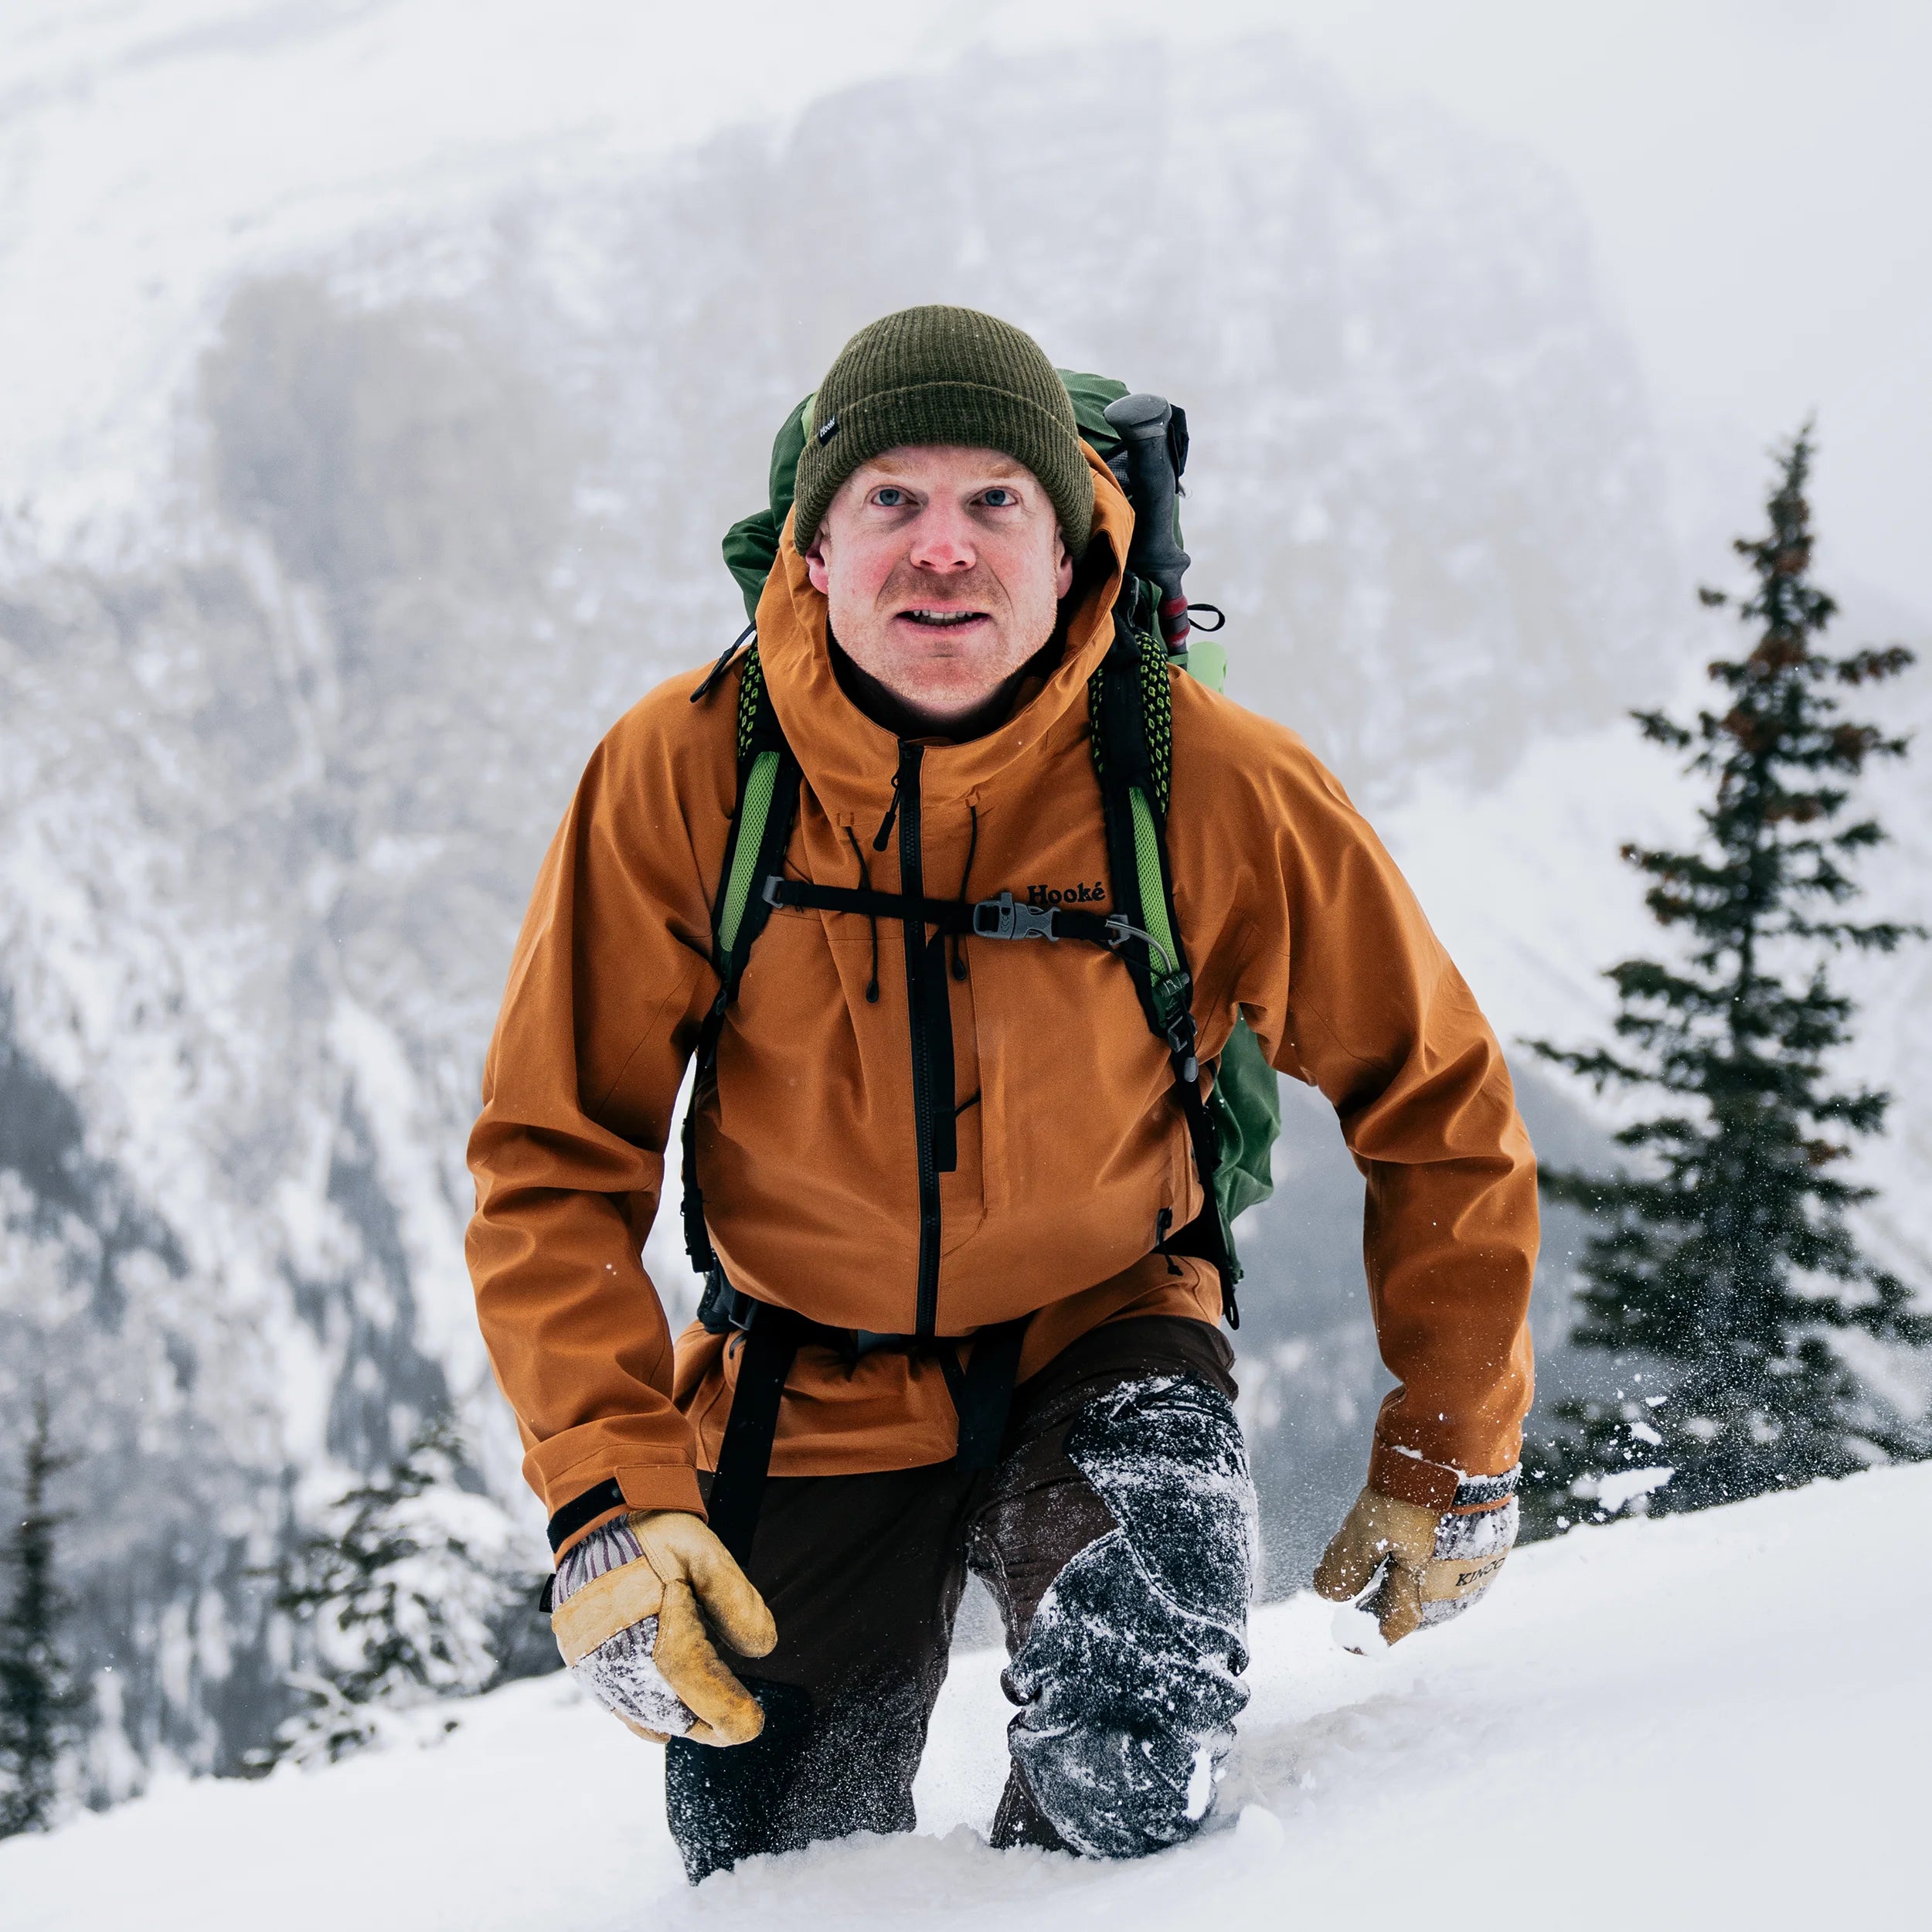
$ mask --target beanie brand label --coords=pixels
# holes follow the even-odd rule
[[[816,440],[820,447],[824,447],[838,432],[838,417],[835,414],[828,418],[816,431]]]

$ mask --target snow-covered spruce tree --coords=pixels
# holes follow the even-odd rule
[[[294,1620],[303,1664],[289,1674],[291,1684],[311,1697],[310,1707],[284,1722],[265,1761],[328,1762],[392,1736],[423,1735],[420,1713],[437,1699],[480,1692],[498,1675],[496,1633],[507,1595],[527,1580],[511,1574],[509,1524],[497,1503],[462,1486],[467,1459],[452,1419],[442,1414],[426,1422],[406,1451],[386,1472],[346,1492],[282,1563],[277,1604]]]
[[[36,1394],[23,1458],[20,1515],[5,1545],[5,1594],[0,1604],[0,1838],[48,1827],[60,1798],[60,1760],[79,1735],[86,1702],[61,1646],[61,1626],[67,1608],[56,1577],[56,1533],[63,1519],[49,1506],[49,1483],[73,1461],[53,1451],[49,1408],[44,1392]]]
[[[1657,1097],[1655,1109],[1616,1135],[1638,1163],[1617,1175],[1546,1172],[1544,1192],[1589,1211],[1599,1223],[1583,1257],[1578,1345],[1614,1353],[1627,1378],[1620,1400],[1560,1404],[1557,1430],[1526,1451],[1526,1507],[1537,1529],[1614,1512],[1635,1472],[1670,1470],[1648,1506],[1688,1511],[1928,1450],[1924,1432],[1863,1386],[1832,1342],[1833,1332],[1858,1331],[1883,1343],[1923,1346],[1932,1335],[1904,1284],[1862,1253],[1845,1216],[1872,1193],[1841,1174],[1854,1139],[1881,1130],[1889,1095],[1833,1083],[1826,1062],[1850,1037],[1853,1005],[1832,987],[1825,961],[1844,947],[1888,953],[1918,929],[1840,917],[1857,889],[1847,867],[1885,835],[1874,819],[1847,811],[1867,760],[1903,756],[1906,741],[1842,716],[1835,693],[1890,679],[1913,661],[1899,647],[1830,656],[1818,645],[1835,606],[1811,580],[1808,426],[1781,456],[1765,535],[1734,543],[1756,583],[1741,599],[1702,590],[1706,605],[1732,607],[1753,640],[1747,655],[1709,667],[1725,701],[1688,729],[1660,712],[1635,714],[1646,737],[1671,751],[1695,750],[1687,768],[1711,786],[1696,850],[1624,849],[1651,882],[1645,901],[1659,925],[1688,939],[1678,964],[1629,959],[1609,971],[1618,997],[1614,1046],[1577,1052],[1533,1042],[1537,1052],[1597,1085]]]

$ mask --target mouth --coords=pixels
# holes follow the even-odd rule
[[[932,607],[917,607],[897,612],[895,621],[906,623],[923,630],[957,632],[970,629],[990,621],[986,614],[979,611]]]

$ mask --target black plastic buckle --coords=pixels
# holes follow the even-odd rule
[[[1040,909],[1015,902],[1011,892],[1002,892],[997,899],[977,902],[972,908],[972,932],[975,937],[1003,940],[1015,940],[1038,937],[1056,941],[1059,936],[1055,929],[1055,909]]]
[[[737,1290],[726,1280],[721,1266],[714,1261],[708,1273],[697,1311],[697,1319],[708,1333],[723,1337],[736,1331],[749,1330],[760,1304]]]
[[[1196,1048],[1196,1033],[1191,1012],[1183,1010],[1168,1026],[1166,1037],[1172,1056],[1175,1070],[1179,1078],[1191,1085],[1198,1082],[1200,1070]]]
[[[736,1293],[725,1277],[721,1267],[714,1260],[706,1273],[705,1283],[697,1310],[697,1320],[707,1332],[717,1336],[729,1334],[733,1325],[733,1315]]]

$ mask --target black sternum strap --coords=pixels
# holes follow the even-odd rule
[[[1043,908],[1017,901],[1009,891],[979,902],[915,897],[875,889],[833,887],[774,876],[764,879],[760,894],[769,907],[815,910],[923,923],[942,933],[992,940],[1069,939],[1113,947],[1124,944],[1134,930],[1120,918],[1061,906]]]

